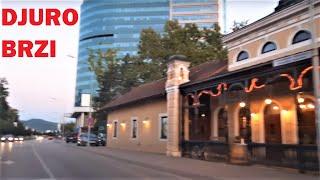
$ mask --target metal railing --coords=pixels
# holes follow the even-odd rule
[[[284,144],[270,144],[250,143],[248,146],[248,150],[251,163],[256,163],[268,165],[285,167],[298,169],[302,171],[319,171],[319,164],[317,156],[317,145],[306,145]]]
[[[248,160],[250,164],[262,164],[270,166],[275,166],[298,169],[300,172],[309,171],[319,171],[319,164],[317,156],[317,146],[315,145],[284,144],[272,144],[252,143],[247,144],[248,152]],[[228,143],[216,141],[205,141],[191,140],[189,141],[182,141],[181,145],[182,151],[183,156],[195,159],[199,159],[211,161],[221,161],[230,162],[230,147],[231,147]]]
[[[229,144],[223,142],[215,141],[201,141],[194,140],[190,141],[184,141],[182,142],[183,156],[188,157],[195,159],[211,160],[218,161],[228,161],[229,157]]]

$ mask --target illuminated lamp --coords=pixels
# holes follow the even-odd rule
[[[298,99],[298,103],[300,103],[300,104],[304,102],[305,101],[304,98],[300,97]]]
[[[110,125],[108,122],[107,127],[111,127],[111,123]]]
[[[149,120],[143,120],[143,122],[142,120],[143,124],[148,124],[149,122]]]
[[[241,102],[240,101],[239,106],[243,108],[244,106],[245,108],[246,104],[245,102]]]
[[[273,106],[273,110],[279,110],[279,107],[277,106]]]
[[[311,103],[309,103],[308,105],[307,103],[307,108],[312,109],[316,108],[315,107],[315,105]]]
[[[201,117],[205,117],[206,115],[205,114],[201,114]]]
[[[298,106],[300,107],[298,108],[302,109],[306,109],[306,105],[302,104]]]
[[[265,99],[264,103],[265,101],[265,104],[269,105],[273,102],[272,101],[271,99]]]
[[[124,127],[126,126],[126,123],[124,122],[120,124],[123,128]]]

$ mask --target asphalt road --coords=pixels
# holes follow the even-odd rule
[[[45,140],[41,141],[28,141],[20,143],[0,143],[0,154],[1,158],[0,163],[0,179],[3,180],[19,179],[23,180],[34,179],[109,179],[113,178],[122,179],[174,179],[199,179],[199,177],[190,177],[190,175],[178,174],[131,163],[125,161],[117,160],[86,151],[82,147],[78,147],[73,144],[67,144],[61,141],[55,140]]]

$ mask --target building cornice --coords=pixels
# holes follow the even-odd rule
[[[228,34],[223,37],[223,42],[227,44],[229,42],[237,38],[239,38],[251,33],[252,32],[256,32],[260,30],[258,29],[263,29],[264,27],[269,26],[288,17],[292,16],[302,11],[307,11],[310,5],[309,5],[308,1],[304,1],[297,4],[291,6],[278,12],[275,12],[267,16],[248,25],[236,31],[232,32]],[[320,0],[315,0],[315,6],[319,5],[320,1]]]

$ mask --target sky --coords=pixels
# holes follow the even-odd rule
[[[19,114],[22,120],[27,120],[33,118],[41,118],[49,121],[58,122],[63,118],[64,113],[71,113],[73,109],[75,92],[76,71],[79,35],[79,23],[73,27],[68,26],[50,27],[43,26],[39,27],[25,26],[21,27],[15,26],[0,28],[0,40],[21,40],[25,39],[30,40],[42,39],[51,40],[56,40],[57,44],[57,56],[53,58],[42,59],[38,58],[0,58],[0,77],[6,78],[9,83],[8,87],[10,94],[8,100],[11,106],[19,110]],[[279,0],[227,0],[227,28],[229,31],[234,21],[240,21],[247,20],[251,23],[273,12]],[[73,8],[79,11],[82,0],[1,0],[0,8],[14,8],[17,12],[21,12],[21,8],[58,8],[61,10],[68,8]]]

